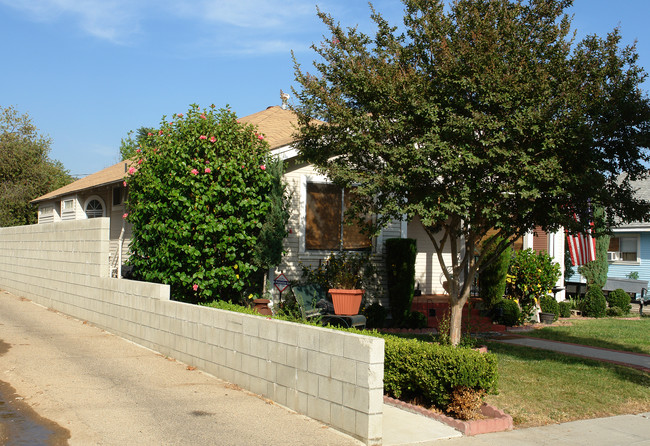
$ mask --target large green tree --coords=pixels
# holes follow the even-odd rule
[[[430,237],[447,280],[452,308],[451,339],[455,344],[460,341],[461,311],[469,296],[471,284],[478,271],[491,260],[482,253],[500,253],[511,241],[538,226],[551,232],[562,226],[573,232],[585,230],[592,204],[604,208],[602,227],[609,228],[615,221],[646,220],[650,204],[635,197],[629,181],[643,176],[648,158],[650,104],[640,85],[647,75],[638,65],[634,46],[622,47],[619,30],[614,30],[605,37],[591,36],[574,43],[570,17],[563,11],[572,5],[570,0],[458,0],[447,5],[441,0],[404,0],[405,12],[403,27],[397,29],[372,8],[371,16],[377,27],[374,37],[339,25],[330,15],[318,11],[329,32],[323,43],[311,46],[318,56],[312,74],[295,62],[300,129],[297,144],[302,156],[340,185],[357,185],[353,213],[376,212],[379,226],[399,217],[419,218]],[[490,230],[496,230],[500,246],[477,250]],[[313,117],[327,122],[327,126],[314,123]]]
[[[218,299],[241,302],[249,296],[260,296],[265,270],[280,263],[288,216],[286,205],[282,162],[271,157],[267,144],[253,126],[238,123],[235,114],[225,109],[201,110],[195,104],[185,113],[179,113],[168,121],[164,117],[159,129],[148,134],[128,172],[127,182],[129,193],[127,218],[133,225],[133,235],[130,247],[132,254],[127,263],[134,267],[135,278],[169,284],[174,299],[193,303]]]
[[[33,224],[36,220],[36,211],[29,201],[69,183],[73,180],[61,162],[49,158],[51,140],[45,136],[41,135],[27,114],[20,114],[13,106],[5,107],[0,106],[0,227]]]

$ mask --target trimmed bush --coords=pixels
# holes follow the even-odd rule
[[[541,311],[545,313],[553,313],[555,316],[554,320],[557,320],[560,314],[559,305],[555,298],[549,295],[541,297],[540,305]]]
[[[432,405],[445,410],[450,403],[453,390],[461,386],[478,391],[495,392],[497,388],[497,363],[496,356],[489,353],[485,354],[469,349],[423,342],[413,339],[407,339],[385,335],[384,391],[390,396],[408,401],[416,397],[423,405]]]
[[[571,316],[571,312],[572,306],[571,302],[567,301],[563,301],[558,303],[559,313],[560,317],[565,318],[567,318]]]
[[[622,289],[619,288],[609,293],[607,297],[607,302],[610,308],[620,308],[623,314],[629,313],[631,309],[631,298],[629,294]]]
[[[606,309],[606,315],[609,317],[621,317],[625,315],[627,313],[624,313],[622,309],[618,307],[611,307]]]
[[[479,275],[479,294],[486,308],[490,309],[504,297],[506,286],[506,278],[512,255],[512,248],[510,246],[495,258],[495,260],[481,271]],[[494,253],[494,249],[487,249],[483,254],[491,257]],[[491,246],[493,247],[501,242],[501,238],[498,236]]]
[[[416,240],[412,239],[391,238],[385,241],[386,251],[385,255],[387,272],[387,282],[390,306],[390,310],[392,315],[394,324],[402,324],[404,320],[410,316],[410,311],[414,293],[415,281],[415,263],[417,251]]]
[[[598,318],[606,316],[606,309],[607,307],[606,300],[600,288],[594,287],[590,287],[585,296],[584,306],[583,310],[586,316]]]
[[[509,299],[502,299],[494,305],[493,310],[494,319],[497,323],[508,326],[514,326],[520,324],[521,315],[521,311],[519,306],[516,301]]]

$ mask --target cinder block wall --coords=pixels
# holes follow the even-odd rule
[[[107,218],[95,219],[0,229],[0,288],[80,319],[88,321],[111,332],[208,372],[296,411],[328,424],[369,444],[382,444],[383,377],[384,341],[380,339],[186,304],[169,300],[169,287],[164,285],[108,278],[109,222]]]

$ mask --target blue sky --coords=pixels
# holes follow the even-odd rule
[[[0,106],[14,105],[21,113],[29,113],[39,130],[53,139],[51,157],[60,160],[72,174],[81,176],[92,173],[117,162],[119,143],[129,130],[144,126],[157,126],[163,116],[186,111],[191,102],[206,107],[213,103],[220,107],[229,104],[240,117],[280,103],[279,90],[289,91],[295,85],[290,50],[305,67],[314,57],[310,44],[321,41],[325,28],[316,16],[315,2],[301,0],[0,0],[0,38],[3,62],[0,72]],[[589,34],[603,35],[619,25],[626,44],[638,40],[639,64],[650,71],[650,32],[646,23],[650,13],[650,0],[575,0],[573,25],[580,37]],[[318,2],[318,6],[346,26],[359,25],[361,30],[372,31],[368,3],[363,0],[327,0]],[[391,23],[401,23],[402,5],[398,0],[377,0],[372,3]]]

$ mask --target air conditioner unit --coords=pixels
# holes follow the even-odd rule
[[[608,261],[618,261],[619,259],[619,252],[608,252],[607,255]]]

